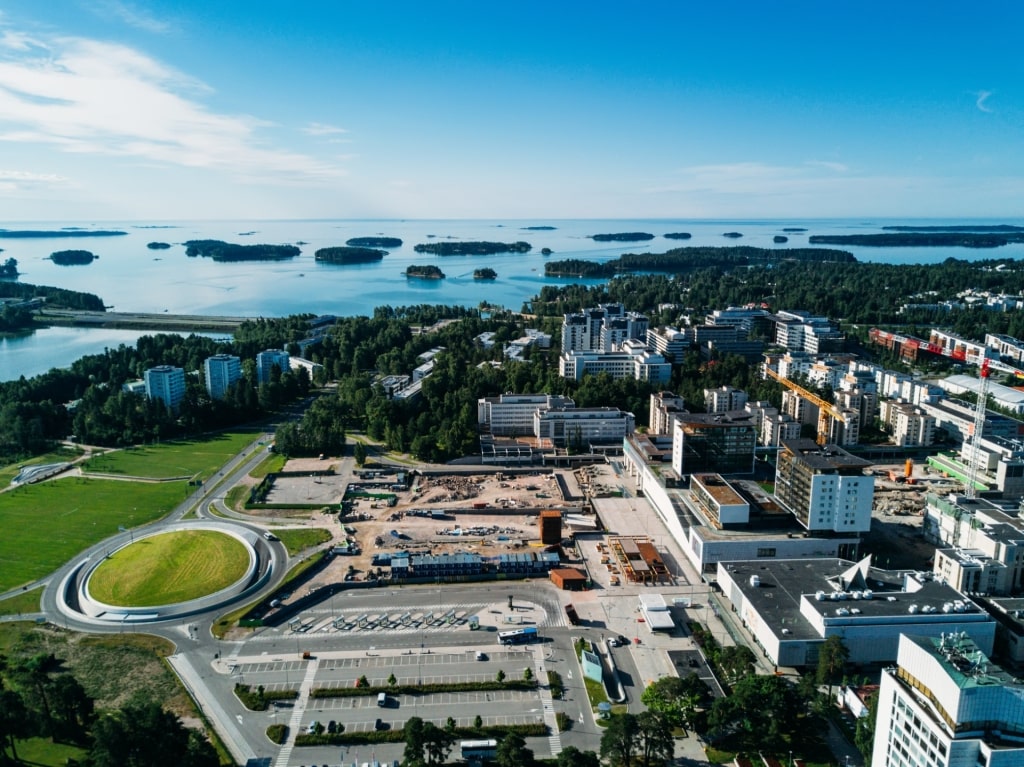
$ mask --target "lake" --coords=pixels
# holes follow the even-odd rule
[[[606,261],[628,252],[663,252],[674,247],[747,245],[780,249],[806,246],[809,234],[878,233],[885,224],[992,224],[1013,221],[827,220],[555,220],[551,221],[375,220],[144,222],[5,222],[3,229],[58,229],[65,226],[124,230],[125,237],[0,239],[0,259],[17,258],[22,282],[54,286],[98,294],[111,310],[249,316],[281,316],[302,312],[348,316],[369,314],[379,305],[445,304],[475,306],[483,300],[517,310],[545,285],[601,281],[544,277],[544,263],[550,259],[576,258]],[[0,381],[34,375],[121,343],[133,343],[141,332],[54,328],[0,341]],[[860,260],[896,263],[936,263],[950,257],[965,259],[1024,258],[1024,243],[992,249],[827,247],[849,250]],[[185,256],[184,240],[216,239],[243,244],[301,244],[301,256],[285,261],[223,263]],[[313,255],[318,248],[344,245],[347,239],[360,236],[386,236],[402,238],[403,244],[375,263],[342,266],[315,262]],[[449,240],[528,241],[534,248],[527,254],[439,257],[413,252],[415,244]],[[48,259],[50,252],[68,249],[87,249],[99,257],[89,265],[59,266]],[[597,243],[590,234],[644,231],[655,235],[655,240],[631,243]],[[403,273],[410,264],[435,264],[448,276],[443,280],[408,280]],[[485,283],[472,280],[473,269],[485,266],[495,269],[498,279]],[[794,226],[808,229],[803,233],[785,232],[789,243],[774,245],[773,237]],[[662,234],[689,231],[690,240],[667,240]],[[168,250],[150,250],[145,246],[153,240],[172,244]],[[742,238],[723,238],[724,232],[741,232]],[[550,231],[530,231],[530,226],[552,226]],[[554,251],[548,258],[539,252],[546,247]]]

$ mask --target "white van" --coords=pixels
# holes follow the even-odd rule
[[[383,692],[379,692],[377,699],[377,703],[378,707],[387,707],[387,695]]]

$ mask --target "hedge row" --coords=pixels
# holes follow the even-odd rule
[[[371,686],[358,687],[314,688],[309,695],[314,698],[337,698],[375,696],[382,692],[392,695],[417,695],[444,692],[461,692],[511,690],[531,691],[538,687],[537,680],[507,679],[500,682],[496,680],[471,682],[435,683],[416,685]]]
[[[263,691],[262,695],[258,690],[253,690],[249,684],[235,684],[234,693],[247,709],[254,711],[265,711],[272,700],[293,700],[298,698],[298,691],[288,690]]]
[[[309,734],[296,735],[295,746],[354,745],[404,742],[404,729],[391,729],[387,730],[360,732],[324,733],[319,735]],[[491,738],[499,740],[508,734],[515,733],[525,737],[546,737],[549,733],[547,726],[541,722],[532,724],[498,725],[479,727],[457,727],[449,732],[457,739],[482,739]]]

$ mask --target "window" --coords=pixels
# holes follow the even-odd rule
[[[776,548],[772,547],[767,547],[763,548],[757,548],[757,558],[776,557]]]

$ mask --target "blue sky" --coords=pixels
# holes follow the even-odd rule
[[[6,221],[157,220],[192,218],[606,218],[1021,217],[1024,193],[1024,81],[1018,38],[1024,11],[1020,2],[789,2],[587,1],[446,2],[107,0],[6,0],[0,7],[0,208]]]

